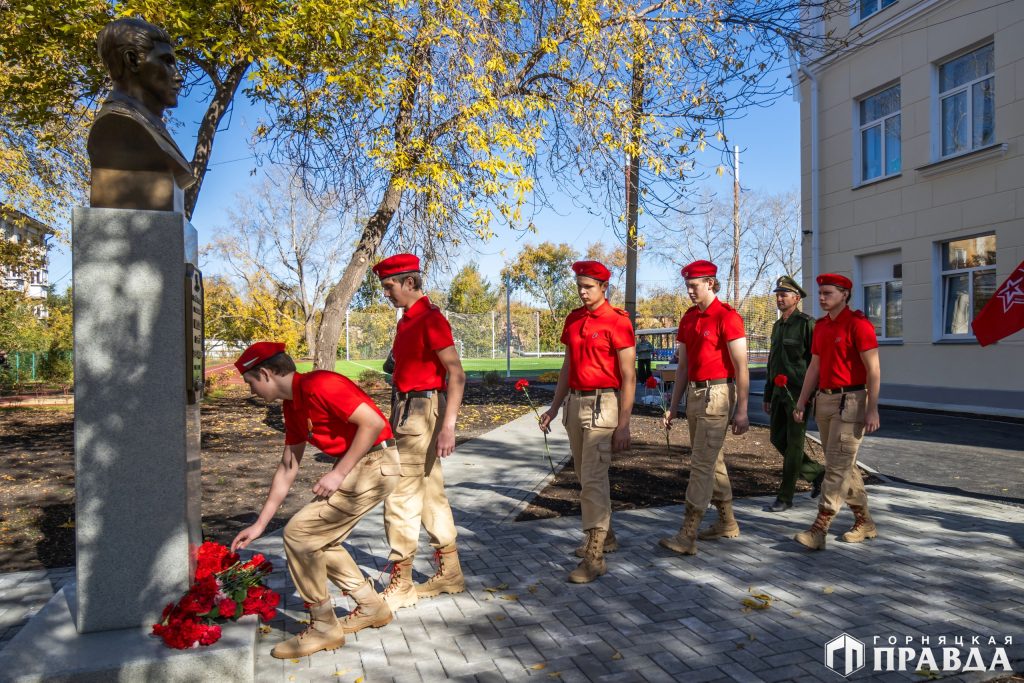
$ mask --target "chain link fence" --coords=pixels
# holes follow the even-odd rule
[[[18,351],[7,352],[4,362],[0,363],[0,386],[7,387],[32,383],[48,383],[70,385],[73,380],[73,356],[70,350],[40,352]]]

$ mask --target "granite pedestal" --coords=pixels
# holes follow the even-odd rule
[[[197,233],[180,212],[76,208],[73,217],[74,346],[75,397],[77,629],[80,633],[151,625],[166,603],[177,599],[188,587],[195,548],[201,543],[200,510],[200,427],[198,403],[188,403],[186,385],[192,374],[188,353],[191,337],[186,314],[192,302],[187,282],[187,265],[198,263]]]
[[[150,629],[141,627],[81,634],[75,628],[74,609],[76,599],[74,586],[67,586],[56,594],[49,602],[15,637],[0,653],[0,680],[15,683],[108,683],[115,681],[122,683],[180,683],[201,681],[243,683],[254,681],[255,647],[258,631],[258,617],[252,615],[222,626],[222,638],[212,646],[178,650],[167,648],[158,638],[148,635]]]

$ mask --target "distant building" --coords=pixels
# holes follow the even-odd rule
[[[858,0],[849,2],[845,13],[808,18],[807,29],[847,41],[836,51],[803,56],[800,66],[802,198],[804,286],[813,293],[815,275],[826,271],[846,274],[856,283],[851,303],[873,321],[881,343],[882,404],[941,408],[991,414],[1024,416],[1024,333],[1018,333],[993,346],[981,349],[971,332],[971,320],[1024,257],[1024,3],[979,0]]]
[[[23,269],[0,268],[0,285],[3,289],[20,291],[30,298],[39,302],[33,306],[37,318],[47,318],[47,310],[45,304],[48,288],[48,271],[45,259],[46,239],[53,232],[46,225],[12,208],[0,205],[0,237],[9,241],[32,244],[45,258],[41,266],[27,271]]]

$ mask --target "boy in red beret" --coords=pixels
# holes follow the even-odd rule
[[[385,295],[395,308],[405,309],[397,325],[392,351],[394,366],[392,378],[396,392],[391,414],[391,425],[396,435],[401,462],[401,478],[395,489],[385,500],[384,510],[386,535],[391,548],[392,576],[382,595],[393,611],[416,603],[418,598],[428,598],[444,593],[460,593],[466,588],[456,545],[456,529],[450,505],[446,496],[440,459],[451,455],[455,448],[455,426],[464,391],[465,376],[448,321],[423,293],[419,259],[413,254],[396,254],[375,265],[372,270],[379,278]],[[436,573],[422,584],[414,585],[412,571],[421,525],[428,533],[435,551]]]
[[[608,471],[612,452],[630,449],[630,420],[636,387],[635,370],[635,337],[628,313],[611,305],[605,297],[611,272],[601,262],[581,261],[573,264],[579,297],[583,305],[567,315],[561,338],[566,350],[551,408],[541,416],[540,429],[546,432],[564,402],[563,422],[569,437],[575,472],[581,484],[582,527],[587,540],[575,553],[584,559],[567,577],[571,583],[588,583],[607,572],[604,553],[617,549],[618,545],[611,531],[611,510]]]
[[[659,540],[661,546],[681,554],[696,555],[696,538],[704,540],[738,537],[740,530],[733,513],[731,484],[722,452],[731,417],[734,435],[746,432],[749,426],[747,411],[749,384],[746,337],[742,318],[732,307],[718,299],[716,295],[720,288],[715,264],[700,259],[680,269],[688,294],[695,305],[688,309],[681,319],[677,336],[679,357],[677,373],[669,408],[664,417],[664,426],[670,429],[685,388],[686,392],[686,416],[691,446],[691,472],[687,488],[684,520],[677,535]],[[698,528],[709,502],[715,505],[719,516],[713,524],[698,534]]]
[[[372,399],[347,378],[330,371],[298,372],[283,343],[257,342],[244,351],[235,364],[253,394],[267,401],[282,400],[285,425],[285,447],[266,500],[255,523],[237,534],[232,543],[232,551],[244,547],[261,536],[294,483],[307,441],[337,460],[331,470],[322,476],[312,490],[315,498],[291,518],[283,532],[288,567],[296,589],[310,609],[310,626],[300,634],[277,645],[270,654],[279,659],[295,658],[343,646],[346,634],[368,627],[380,627],[390,622],[393,614],[342,544],[362,517],[380,503],[394,489],[399,478],[399,458],[388,423]],[[357,606],[341,623],[336,617],[326,581],[330,580],[355,600]]]
[[[794,409],[794,420],[803,423],[806,404],[816,389],[815,416],[825,453],[826,468],[817,518],[808,530],[797,534],[795,540],[810,549],[825,549],[828,529],[845,500],[855,515],[854,526],[842,536],[844,541],[854,543],[877,537],[877,531],[867,507],[867,494],[855,459],[863,436],[879,429],[878,399],[880,388],[880,368],[877,337],[873,325],[861,311],[850,310],[848,304],[853,284],[849,278],[838,274],[822,274],[817,277],[819,304],[826,314],[816,322],[812,340],[812,356],[801,392]]]

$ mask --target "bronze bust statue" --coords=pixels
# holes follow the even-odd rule
[[[164,29],[140,19],[126,18],[110,22],[100,32],[97,39],[98,52],[109,70],[114,88],[96,116],[89,134],[87,147],[92,169],[90,205],[94,207],[179,211],[183,208],[183,191],[195,182],[192,169],[163,123],[164,109],[177,106],[183,79],[178,69],[169,34]]]

